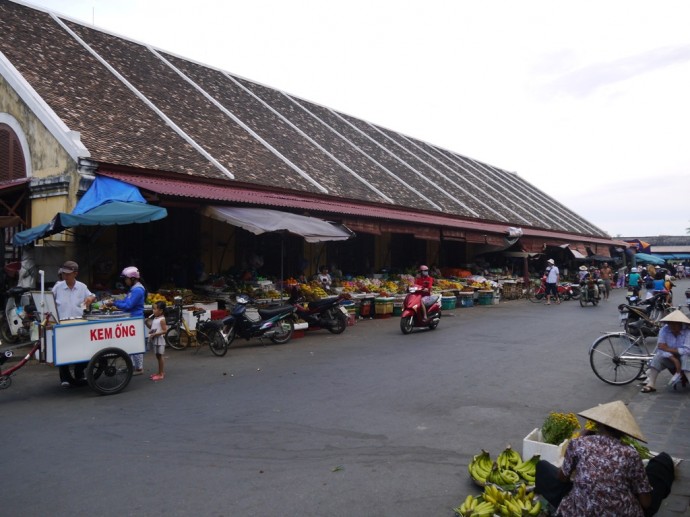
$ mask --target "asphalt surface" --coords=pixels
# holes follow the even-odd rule
[[[598,334],[619,329],[617,306],[625,294],[620,290],[596,308],[571,301],[549,306],[517,300],[447,311],[437,330],[401,335],[398,319],[362,320],[339,336],[316,330],[283,346],[244,342],[221,359],[204,350],[168,351],[166,380],[155,384],[147,378],[156,365],[152,355],[145,359],[146,376],[135,377],[122,393],[104,398],[88,388],[61,389],[55,367],[33,363],[16,373],[11,388],[0,392],[3,414],[0,431],[5,443],[0,457],[4,468],[2,515],[71,515],[348,516],[450,516],[468,493],[479,493],[467,474],[467,462],[484,447],[495,457],[508,443],[521,451],[522,439],[541,423],[550,411],[576,412],[618,399],[628,403],[654,451],[665,451],[677,458],[690,458],[688,443],[690,390],[641,394],[637,385],[610,386],[595,378],[589,366],[587,350]],[[682,461],[671,493],[658,516],[690,515],[688,462]],[[675,289],[676,303],[685,303],[684,292],[690,281],[680,281]],[[669,374],[662,373],[657,386],[663,386]]]

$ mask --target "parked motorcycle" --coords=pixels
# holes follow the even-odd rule
[[[22,287],[13,287],[8,289],[5,293],[1,295],[0,302],[4,308],[3,312],[0,316],[0,338],[3,343],[13,343],[30,340],[31,326],[36,309],[35,305],[31,302],[30,288]]]
[[[414,285],[408,288],[408,293],[404,299],[400,323],[400,327],[403,334],[410,334],[414,328],[419,327],[428,328],[432,330],[438,326],[441,316],[441,295],[432,295],[426,304],[427,318],[423,317],[422,305],[424,296],[429,292],[424,290],[418,286]]]
[[[619,305],[618,310],[619,310],[621,322],[625,327],[628,331],[628,324],[642,319],[648,322],[647,326],[652,327],[673,309],[672,305],[668,301],[665,292],[660,292],[647,299],[641,300],[633,296],[631,297],[632,303]]]
[[[223,326],[221,332],[229,346],[237,336],[248,340],[255,337],[266,338],[277,344],[287,343],[292,337],[294,330],[294,315],[297,309],[292,305],[282,305],[275,308],[259,308],[257,312],[258,317],[253,317],[247,312],[247,307],[252,301],[246,294],[236,295],[236,303],[232,310],[230,315],[222,320]]]
[[[581,306],[583,307],[590,302],[594,306],[598,305],[601,293],[604,288],[603,280],[587,279],[581,284],[581,294],[579,300]]]
[[[317,327],[326,329],[334,334],[341,334],[346,329],[347,325],[348,312],[342,304],[349,303],[350,296],[347,294],[341,294],[336,297],[304,303],[304,297],[300,296],[299,288],[294,288],[288,301],[288,303],[294,306],[296,310],[295,315],[296,319],[301,319],[308,323],[310,327]]]
[[[557,289],[559,298],[563,300],[578,299],[580,295],[579,287],[569,283],[565,282],[558,285]],[[546,299],[546,276],[542,277],[540,286],[536,289],[528,294],[529,300],[534,303],[540,303]],[[574,291],[573,287],[577,287],[577,295]]]

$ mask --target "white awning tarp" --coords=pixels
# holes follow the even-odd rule
[[[304,237],[307,242],[314,243],[326,241],[337,241],[346,240],[354,235],[343,226],[334,224],[318,218],[304,216],[286,212],[260,208],[229,207],[223,206],[208,206],[201,210],[202,215],[240,227],[257,235],[268,232],[285,231]]]

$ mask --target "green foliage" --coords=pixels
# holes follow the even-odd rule
[[[574,432],[580,427],[577,417],[574,413],[561,413],[551,412],[544,422],[541,429],[543,441],[550,444],[557,445],[572,437]]]

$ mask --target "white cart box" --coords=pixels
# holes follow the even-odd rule
[[[554,445],[543,442],[543,438],[540,428],[536,428],[523,439],[523,454],[522,452],[523,461],[527,461],[535,454],[540,454],[541,458],[551,463],[556,466],[560,466],[563,461],[566,448],[569,440],[565,440],[559,445]]]
[[[145,353],[145,346],[146,334],[143,317],[138,318],[129,318],[102,320],[68,320],[52,327],[47,329],[46,361],[57,366],[61,365],[89,361],[98,351],[112,347],[118,348],[129,354]]]

